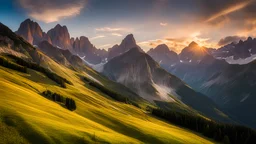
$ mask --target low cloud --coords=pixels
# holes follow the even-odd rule
[[[98,47],[99,48],[104,48],[102,49],[108,48],[112,46],[112,44],[105,44]]]
[[[245,40],[246,38],[247,37],[233,36],[228,36],[226,37],[221,39],[218,43],[219,46],[223,46],[229,44],[233,42],[239,42],[241,40]]]
[[[167,26],[169,24],[167,23],[162,23],[161,21],[160,25],[163,26]]]
[[[97,28],[94,30],[101,32],[113,32],[126,30],[123,28],[112,28],[108,27],[105,27],[101,28]]]
[[[89,39],[92,40],[96,40],[94,39],[104,38],[106,36],[102,35],[98,35],[100,36],[96,36]]]
[[[49,23],[58,21],[64,18],[75,16],[80,14],[81,11],[84,7],[86,3],[86,0],[71,0],[73,1],[67,0],[45,0],[41,1],[37,0],[19,0],[17,1],[21,4],[19,5],[26,10],[29,16],[37,20],[42,21],[46,23]]]
[[[111,33],[111,35],[115,36],[119,36],[120,37],[124,35],[117,33]]]
[[[165,39],[159,39],[144,41],[138,43],[138,45],[140,45],[142,47],[147,47],[154,48],[161,44],[165,44],[172,50],[178,53],[182,50],[181,49],[185,47],[186,45],[185,41],[184,41],[180,39],[176,41],[176,39],[172,38],[167,38]]]
[[[151,40],[139,42],[138,45],[140,45],[142,47],[147,47],[154,48],[159,45],[161,44],[165,44],[172,50],[178,53],[180,53],[182,49],[189,45],[192,41],[194,41],[200,45],[200,46],[204,46],[209,48],[213,48],[217,47],[215,43],[211,43],[209,38],[205,38],[199,37],[201,33],[199,32],[194,32],[196,33],[192,33],[191,36],[187,37],[175,38],[167,38]]]

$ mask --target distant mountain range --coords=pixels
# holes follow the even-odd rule
[[[212,54],[215,58],[220,59],[225,59],[228,63],[233,64],[246,64],[256,59],[256,39],[254,38],[248,37],[248,39],[244,41],[241,40],[237,43],[233,42],[220,48],[216,50],[212,51]]]
[[[198,93],[189,87],[177,77],[169,73],[160,67],[158,63],[153,60],[149,55],[145,53],[141,50],[136,47],[131,49],[125,53],[114,58],[109,61],[104,66],[102,73],[108,77],[112,80],[122,84],[126,86],[148,101],[158,104],[160,100],[160,102],[173,103],[170,105],[174,105],[178,103],[182,103],[181,107],[186,107],[188,106],[212,118],[223,121],[227,121],[229,119],[226,119],[218,108],[211,100],[202,94]]]
[[[115,45],[107,51],[98,49],[91,43],[87,37],[83,36],[79,38],[71,38],[66,26],[57,25],[46,33],[41,30],[40,26],[36,23],[27,18],[20,26],[16,33],[26,39],[30,44],[35,45],[44,53],[59,63],[71,68],[75,66],[77,68],[85,63],[92,65],[97,65],[97,69],[110,79],[124,85],[143,98],[153,103],[158,104],[161,102],[182,102],[186,107],[191,107],[207,115],[216,119],[227,120],[215,112],[216,110],[224,115],[221,110],[224,110],[230,118],[250,126],[256,127],[255,123],[256,117],[250,115],[256,107],[252,105],[255,100],[253,89],[256,85],[253,81],[255,77],[254,72],[254,55],[256,55],[256,39],[248,38],[247,40],[229,44],[219,49],[209,49],[205,47],[199,46],[196,42],[192,42],[178,54],[170,50],[167,45],[163,44],[151,49],[146,53],[136,44],[136,40],[132,34],[126,36],[119,45]],[[229,63],[241,64],[250,63],[245,65],[230,65]],[[38,61],[42,60],[38,57]]]
[[[163,62],[164,59],[158,59],[162,57],[156,57],[156,55],[164,55],[168,52],[163,52],[156,50],[160,47],[155,47],[154,52],[156,53],[148,52],[152,58],[158,61],[161,61],[160,65],[165,69],[171,73],[178,77],[189,85],[196,90],[208,96],[213,100],[221,107],[227,111],[232,118],[242,123],[247,124],[251,126],[256,127],[256,117],[251,115],[256,107],[255,106],[256,97],[253,94],[256,87],[256,83],[252,81],[256,78],[255,71],[255,61],[250,62],[249,64],[243,65],[231,65],[227,63],[224,59],[215,59],[214,57],[217,52],[215,51],[210,51],[205,48],[200,46],[193,42],[189,46],[184,48],[180,54],[178,55],[179,59],[173,62],[170,58]],[[242,49],[243,48],[238,46],[246,46],[246,44],[253,44],[254,39],[248,38],[249,39],[243,42],[241,41],[237,44],[232,43],[235,47],[230,48],[229,50],[233,52],[238,49]],[[241,57],[244,53],[237,53],[237,57],[240,54]],[[216,51],[221,51],[225,48],[223,48]],[[174,56],[175,60],[178,57]],[[245,53],[243,58],[246,57]],[[229,47],[226,45],[226,49]],[[195,53],[200,52],[197,54]]]

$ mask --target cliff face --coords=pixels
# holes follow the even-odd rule
[[[30,44],[37,45],[42,41],[47,41],[51,44],[52,43],[50,38],[47,34],[43,32],[41,28],[37,22],[34,22],[29,19],[26,20],[20,24],[20,26],[17,32],[15,33],[19,35],[28,41]]]
[[[72,49],[72,47],[70,39],[70,35],[66,26],[62,26],[58,24],[54,27],[55,28],[49,30],[47,33],[47,35],[51,38],[52,42],[53,45],[60,48],[65,49]]]
[[[130,34],[128,35],[124,38],[119,46],[117,45],[116,45],[110,49],[109,50],[108,59],[111,59],[115,57],[128,51],[133,48],[138,47],[134,38],[132,34]]]

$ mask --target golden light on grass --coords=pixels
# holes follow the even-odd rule
[[[71,70],[58,64],[50,59],[48,62],[49,67],[55,72],[66,78],[70,78],[74,86],[68,86],[66,90],[58,86],[51,80],[39,73],[29,69],[29,74],[20,73],[0,66],[0,111],[0,118],[9,117],[18,117],[21,121],[15,122],[16,126],[11,129],[10,133],[17,134],[8,136],[16,141],[25,142],[23,138],[17,131],[25,131],[34,134],[37,139],[44,140],[45,143],[53,143],[57,138],[59,143],[107,143],[214,143],[206,138],[189,130],[181,128],[157,119],[143,112],[142,110],[130,105],[114,101],[108,98],[99,91],[88,88],[81,79],[76,75],[83,74]],[[72,112],[64,108],[58,104],[41,96],[39,93],[47,89],[53,91],[74,99],[77,104],[77,109]],[[108,80],[102,78],[92,70],[88,69],[87,73],[97,79],[100,79],[103,84],[107,85],[111,85]],[[6,139],[5,135],[0,135],[0,139],[4,136]],[[6,130],[5,126],[0,128],[1,132],[3,127]],[[35,77],[40,77],[40,79],[35,79]]]

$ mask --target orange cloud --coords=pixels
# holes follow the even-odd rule
[[[98,28],[94,29],[97,31],[104,32],[109,32],[122,31],[126,29],[122,28],[112,28],[108,27],[104,27],[102,28]]]
[[[96,36],[89,39],[92,40],[96,40],[94,39],[104,38],[106,36],[102,35],[98,35],[100,36]]]
[[[124,35],[117,33],[112,33],[111,35],[115,36],[119,36],[119,37]]]
[[[58,21],[61,19],[69,17],[78,15],[83,8],[84,8],[86,1],[84,0],[64,1],[56,0],[58,1],[46,0],[42,1],[24,0],[18,0],[20,4],[24,9],[28,11],[28,15],[33,18],[37,20],[44,21],[42,22],[49,23]]]
[[[108,48],[112,46],[112,44],[105,44],[98,47],[99,48],[104,48],[102,49]]]
[[[167,26],[169,24],[167,23],[162,23],[161,21],[160,25],[163,26]]]
[[[195,32],[190,35],[190,37],[176,38],[167,38],[151,40],[139,42],[138,45],[145,48],[145,46],[148,50],[153,47],[153,48],[161,44],[166,44],[169,48],[178,53],[180,53],[182,49],[186,47],[187,45],[193,41],[194,41],[200,45],[201,46],[209,47],[210,48],[214,48],[218,47],[216,43],[212,43],[208,41],[211,39],[207,38],[202,38],[198,36],[202,33],[198,32]]]

